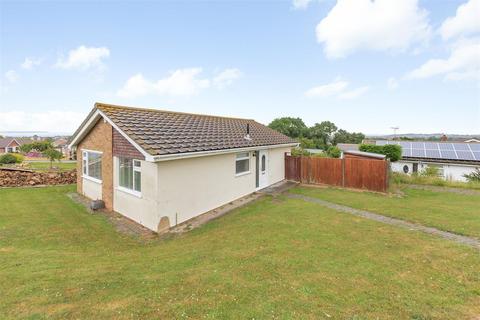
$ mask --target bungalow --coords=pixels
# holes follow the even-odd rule
[[[280,181],[284,180],[284,154],[299,143],[290,138],[252,120],[119,106],[97,103],[93,109],[72,137],[69,147],[76,152],[78,161],[77,170],[77,191],[93,200],[104,200],[106,209],[115,211],[154,231],[160,232],[223,205]]]
[[[20,151],[20,147],[24,144],[25,144],[33,142],[29,139],[25,138],[5,137],[7,138],[0,138],[0,154],[7,153],[13,153],[18,152]]]
[[[476,168],[480,168],[480,144],[476,143],[439,142],[423,141],[388,141],[383,140],[376,141],[376,145],[397,144],[402,147],[402,159],[391,164],[393,171],[409,174],[423,171],[426,167],[434,167],[438,168],[440,176],[448,180],[463,181],[467,181],[463,175],[473,172]]]

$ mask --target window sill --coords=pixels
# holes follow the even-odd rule
[[[247,172],[243,172],[241,173],[235,174],[235,177],[238,177],[246,175],[252,173],[249,171],[245,171]]]
[[[89,176],[83,175],[82,174],[82,178],[83,178],[90,181],[100,184],[102,184],[102,180],[97,179]]]
[[[139,198],[142,198],[142,196],[141,192],[140,192],[123,187],[119,186],[115,188],[117,189],[116,190],[132,195]]]

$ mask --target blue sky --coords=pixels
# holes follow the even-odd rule
[[[400,126],[400,132],[480,133],[480,8],[480,0],[446,1],[384,0],[297,1],[250,1],[112,2],[45,2],[1,1],[0,40],[1,61],[0,131],[23,130],[42,130],[68,132],[75,130],[96,101],[190,112],[252,118],[266,124],[278,116],[301,117],[309,125],[325,120],[331,120],[343,129],[371,134],[392,132],[391,126]]]

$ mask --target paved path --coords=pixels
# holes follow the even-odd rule
[[[407,222],[403,220],[388,217],[367,211],[357,209],[346,206],[333,203],[319,199],[297,194],[293,194],[285,193],[284,195],[290,198],[301,199],[310,202],[319,204],[325,207],[357,216],[391,225],[399,226],[406,229],[419,231],[430,234],[473,247],[480,250],[480,240],[444,231],[434,228]]]

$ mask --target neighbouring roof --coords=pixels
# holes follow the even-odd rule
[[[386,157],[386,155],[374,153],[360,151],[354,150],[346,150],[345,149],[344,154],[351,154],[353,155],[366,157],[380,159],[385,159]]]
[[[129,107],[98,103],[92,111],[99,110],[125,134],[148,153],[153,156],[209,151],[286,144],[298,144],[294,140],[253,120],[167,111],[161,110]],[[245,139],[248,124],[251,139]]]
[[[345,151],[358,150],[359,146],[358,144],[339,143],[338,143],[337,146],[340,150]]]
[[[0,138],[0,148],[3,148],[7,147],[14,139],[19,145],[21,145],[33,142],[32,141],[32,140],[28,138],[9,137],[5,137],[7,138]]]
[[[419,159],[430,159],[440,161],[451,161],[474,162],[480,162],[480,144],[476,143],[462,143],[440,142],[435,142],[427,141],[423,142],[419,141],[388,141],[383,140],[375,142],[377,145],[396,144],[402,146],[402,158]]]

